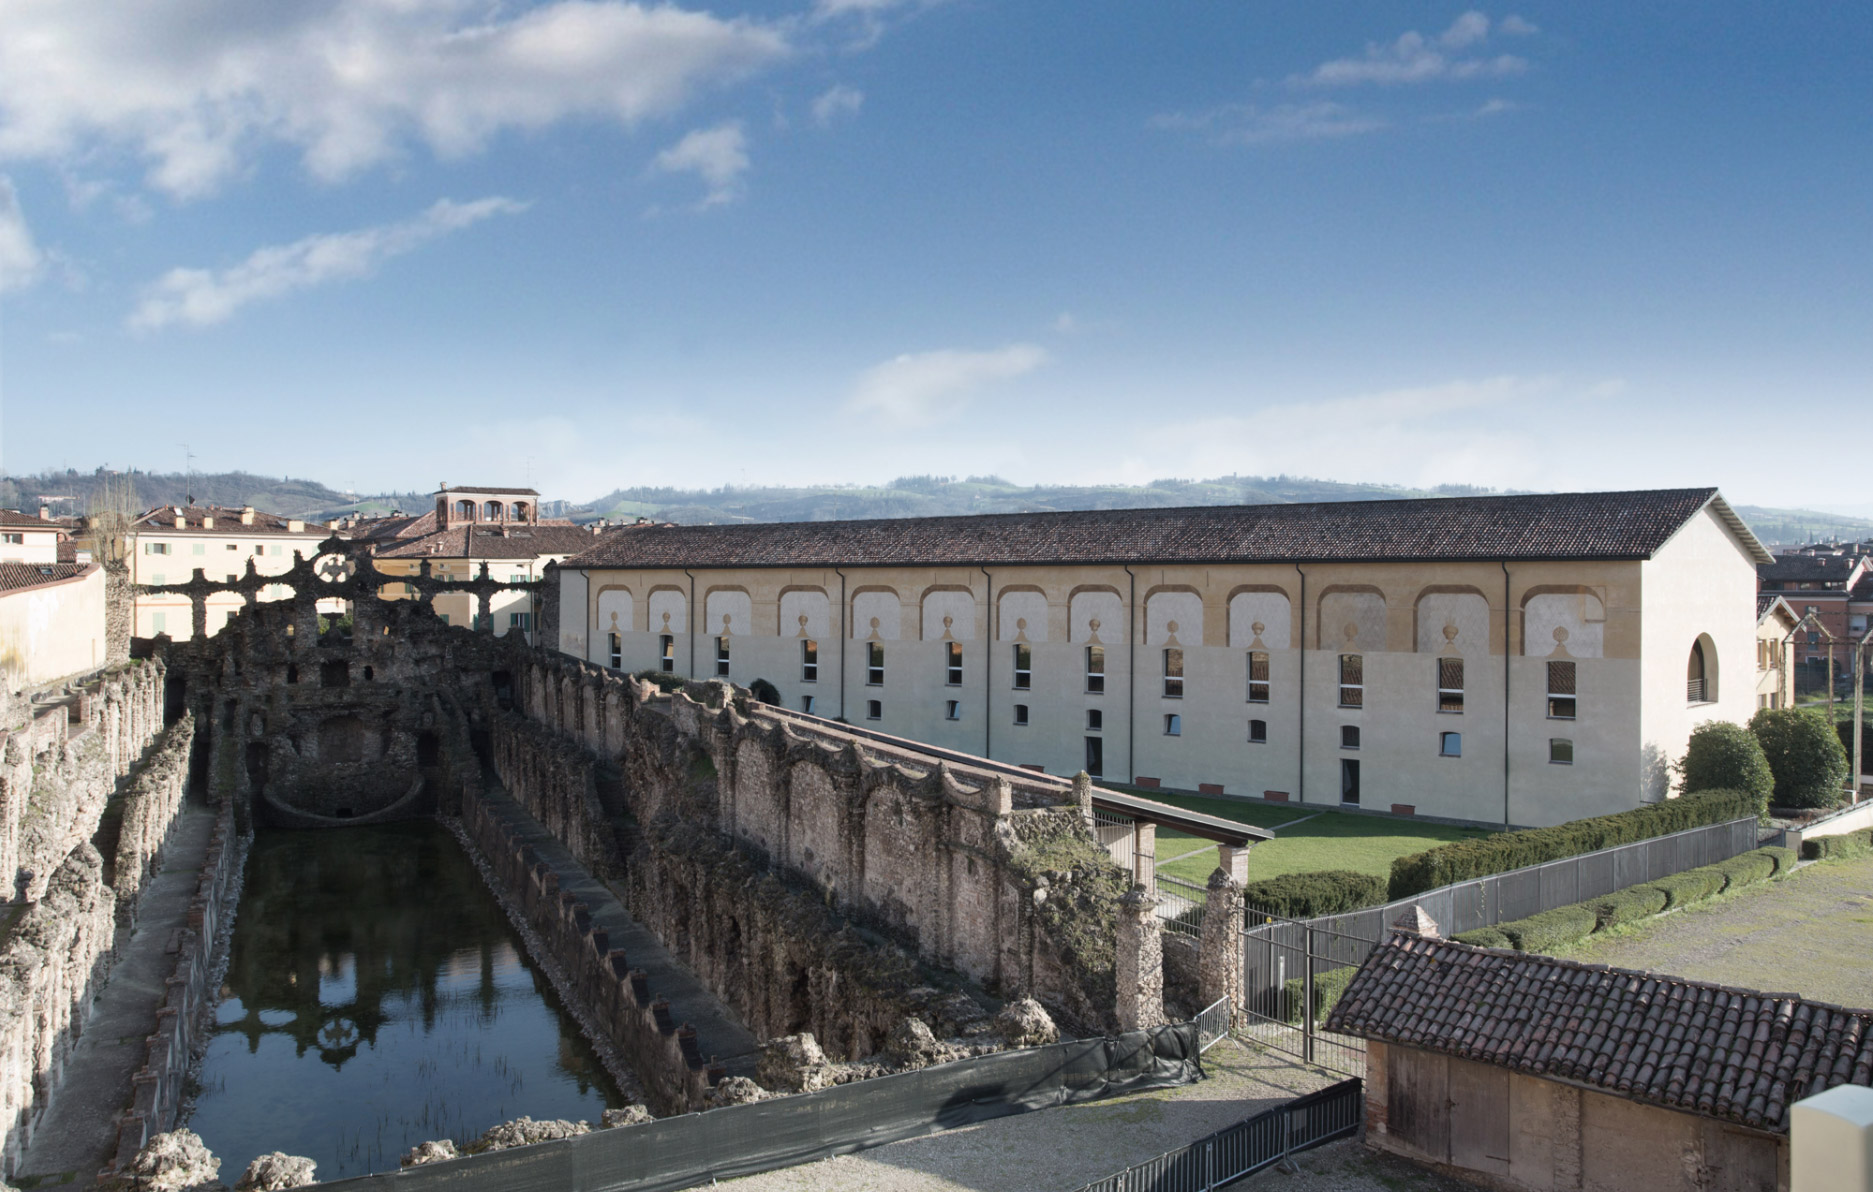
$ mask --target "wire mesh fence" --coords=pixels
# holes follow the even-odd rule
[[[1208,1192],[1278,1163],[1289,1156],[1357,1133],[1363,1116],[1363,1081],[1350,1079],[1253,1116],[1181,1148],[1160,1155],[1076,1190],[1080,1192]]]

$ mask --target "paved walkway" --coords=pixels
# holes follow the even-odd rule
[[[720,1187],[751,1192],[1065,1192],[1182,1145],[1291,1098],[1335,1082],[1336,1078],[1226,1039],[1204,1055],[1206,1079],[1182,1087],[1018,1115],[806,1165],[725,1182]]]
[[[116,1151],[118,1115],[131,1103],[131,1077],[144,1060],[146,1039],[156,1030],[156,1014],[175,962],[167,948],[172,932],[185,925],[216,818],[209,808],[189,799],[166,844],[162,869],[145,890],[137,926],[93,1004],[83,1033],[19,1163],[14,1183],[29,1186],[34,1182],[74,1189],[92,1186],[96,1172]]]

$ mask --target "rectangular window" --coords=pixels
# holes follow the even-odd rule
[[[1576,718],[1577,706],[1576,664],[1570,661],[1548,661],[1547,669],[1548,718],[1555,719],[1572,720]]]
[[[1088,709],[1086,715],[1086,731],[1091,732],[1100,732],[1103,728],[1103,714],[1101,709]]]
[[[1355,759],[1342,759],[1341,765],[1342,785],[1341,803],[1357,805],[1360,801],[1361,793],[1360,762]]]
[[[609,633],[608,638],[609,664],[610,668],[616,670],[622,668],[622,637],[620,633]]]
[[[947,700],[946,704],[945,719],[952,721],[959,721],[961,705],[959,700]]]
[[[270,553],[273,556],[280,556],[282,547],[279,545],[275,544],[271,546]]]
[[[9,533],[4,534],[3,538],[6,545],[24,545],[24,533]]]
[[[816,641],[804,638],[801,642],[801,682],[816,682],[818,667],[818,647]]]
[[[1462,713],[1464,709],[1464,661],[1460,658],[1439,658],[1438,663],[1438,712],[1443,713]]]
[[[1182,699],[1184,690],[1184,672],[1183,651],[1179,648],[1166,648],[1163,652],[1163,697],[1170,699]]]
[[[152,615],[152,626],[153,634],[160,635],[166,632],[166,613],[162,612],[154,612]]]
[[[229,551],[237,551],[240,549],[238,544],[234,543],[227,543],[225,549]]]
[[[1014,674],[1013,685],[1015,689],[1022,690],[1031,689],[1032,669],[1031,647],[1023,643],[1018,643],[1013,646],[1014,660]]]
[[[143,552],[147,555],[167,555],[171,553],[169,543],[163,542],[145,542]]]
[[[1461,757],[1461,734],[1457,732],[1441,732],[1440,737],[1440,756],[1449,757]]]
[[[446,627],[451,623],[449,614],[443,613],[445,614],[439,614],[442,622]]]
[[[1265,743],[1267,739],[1267,728],[1265,720],[1253,719],[1248,722],[1248,741],[1252,743]]]
[[[715,672],[718,677],[728,677],[730,673],[730,637],[723,635],[716,638],[716,663]]]
[[[1087,646],[1086,651],[1086,692],[1091,693],[1103,693],[1105,689],[1105,652],[1102,646]]]
[[[815,707],[815,697],[811,695],[806,695],[801,697],[801,711],[808,714],[814,713]]]
[[[1164,735],[1171,736],[1181,736],[1181,714],[1164,714]]]
[[[883,644],[878,642],[867,643],[867,685],[882,686],[884,682],[885,669]]]
[[[1555,738],[1550,740],[1550,764],[1571,765],[1574,760],[1574,751],[1572,739]]]
[[[660,670],[665,673],[674,673],[675,667],[674,635],[660,635]]]
[[[166,577],[164,573],[154,573],[151,578],[152,584],[161,585],[166,583]]]
[[[961,643],[953,641],[947,644],[946,671],[946,684],[950,686],[961,686],[963,681],[963,649]]]
[[[194,543],[192,553],[199,556],[205,554],[205,544],[201,543]]]
[[[1270,656],[1267,652],[1256,651],[1248,653],[1248,702],[1267,703],[1270,697]]]
[[[266,548],[264,544],[256,544],[253,549],[254,556],[263,556],[266,552]]]
[[[1088,775],[1096,778],[1103,776],[1103,740],[1098,737],[1086,737],[1085,742],[1085,768]]]
[[[510,613],[509,629],[531,630],[531,613],[523,612]]]
[[[1014,704],[1013,709],[1013,723],[1017,726],[1026,726],[1029,722],[1029,704]]]
[[[1341,730],[1341,749],[1360,749],[1360,727],[1355,725],[1342,725]]]
[[[1339,705],[1345,707],[1363,707],[1363,656],[1355,654],[1340,655]]]
[[[519,584],[529,582],[529,577],[524,574],[510,574],[510,583]]]
[[[867,703],[867,719],[874,720],[879,720],[882,716],[882,705],[880,700],[869,700]]]

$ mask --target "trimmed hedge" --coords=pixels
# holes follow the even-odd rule
[[[1754,850],[1730,858],[1711,867],[1723,873],[1726,879],[1725,890],[1734,889],[1767,880],[1776,872],[1776,860],[1762,854],[1760,850]]]
[[[1387,881],[1379,876],[1351,871],[1327,870],[1287,874],[1248,883],[1244,889],[1245,898],[1252,908],[1289,918],[1308,918],[1377,906],[1387,901]]]
[[[1647,884],[1665,892],[1668,898],[1667,909],[1675,909],[1709,899],[1724,889],[1726,882],[1725,874],[1715,865],[1688,870]]]
[[[1657,915],[1667,907],[1668,895],[1656,886],[1641,885],[1615,892],[1590,904],[1595,912],[1599,928],[1603,929],[1623,923],[1636,921]]]
[[[1862,856],[1873,850],[1873,829],[1864,829],[1857,831],[1838,835],[1821,837],[1802,841],[1802,856],[1811,860],[1831,860]]]
[[[1796,850],[1778,846],[1763,846],[1756,851],[1771,858],[1775,865],[1775,875],[1780,876],[1793,871],[1800,857]]]
[[[1446,885],[1698,827],[1759,816],[1759,801],[1749,793],[1729,790],[1707,790],[1616,814],[1573,821],[1552,827],[1500,833],[1451,843],[1394,860],[1389,885],[1389,900],[1401,899]]]
[[[1499,925],[1498,930],[1506,936],[1517,951],[1546,953],[1585,938],[1596,930],[1598,922],[1595,910],[1587,904],[1578,903],[1557,908],[1506,924]]]
[[[1456,941],[1474,946],[1509,950],[1513,950],[1513,945],[1508,936],[1495,927],[1486,927],[1457,934],[1451,938]]]
[[[1314,1017],[1317,1022],[1324,1019],[1344,993],[1353,976],[1360,970],[1357,965],[1315,974],[1314,980]],[[1304,995],[1303,978],[1291,978],[1284,983],[1284,996],[1282,1000],[1284,1021],[1292,1025],[1300,1025],[1300,1009]]]

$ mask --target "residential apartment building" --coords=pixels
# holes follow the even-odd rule
[[[539,580],[548,562],[559,562],[593,546],[594,535],[568,521],[538,517],[539,494],[530,488],[443,486],[434,494],[434,508],[421,515],[384,518],[354,524],[352,533],[372,543],[375,566],[386,575],[417,575],[426,559],[434,578],[465,581],[479,578],[485,565],[488,577],[502,582],[521,583]],[[491,597],[489,615],[495,635],[521,631],[532,642],[538,613],[537,598],[527,591],[508,591]],[[433,598],[432,606],[449,623],[473,627],[479,614],[477,597],[469,593],[450,593]],[[409,598],[414,590],[406,585],[392,585],[381,594],[387,599]]]
[[[1758,597],[1756,676],[1757,708],[1762,709],[1788,707],[1792,701],[1791,677],[1786,661],[1800,617],[1784,597],[1771,593],[1760,593]]]
[[[37,517],[13,510],[0,510],[0,564],[38,564],[76,561],[73,540],[76,527],[66,519],[53,519],[43,506]]]
[[[1810,617],[1793,642],[1790,659],[1792,694],[1824,693],[1830,669],[1838,684],[1852,679],[1853,645],[1868,633],[1869,612],[1873,610],[1873,554],[1865,543],[1815,545],[1775,557],[1771,563],[1759,567],[1760,590],[1785,597],[1798,616]]]
[[[334,532],[327,526],[257,511],[251,506],[238,509],[214,506],[161,507],[149,511],[132,521],[127,547],[132,583],[140,585],[187,584],[198,569],[210,582],[240,579],[251,561],[258,575],[282,574],[295,564],[295,554],[314,557],[319,543]],[[166,635],[179,641],[194,636],[191,600],[181,593],[139,593],[135,598],[133,635],[143,637]],[[237,593],[217,593],[207,598],[206,633],[215,634],[244,602]],[[287,593],[268,590],[259,599],[277,599]]]
[[[1669,762],[1682,755],[1691,727],[1710,719],[1745,721],[1754,709],[1755,567],[1772,559],[1714,489],[1321,504],[1079,512],[845,522],[626,528],[611,532],[562,567],[559,649],[609,668],[772,683],[789,707],[916,740],[1067,774],[1081,769],[1114,780],[1485,821],[1544,824],[1625,809],[1667,795]]]

